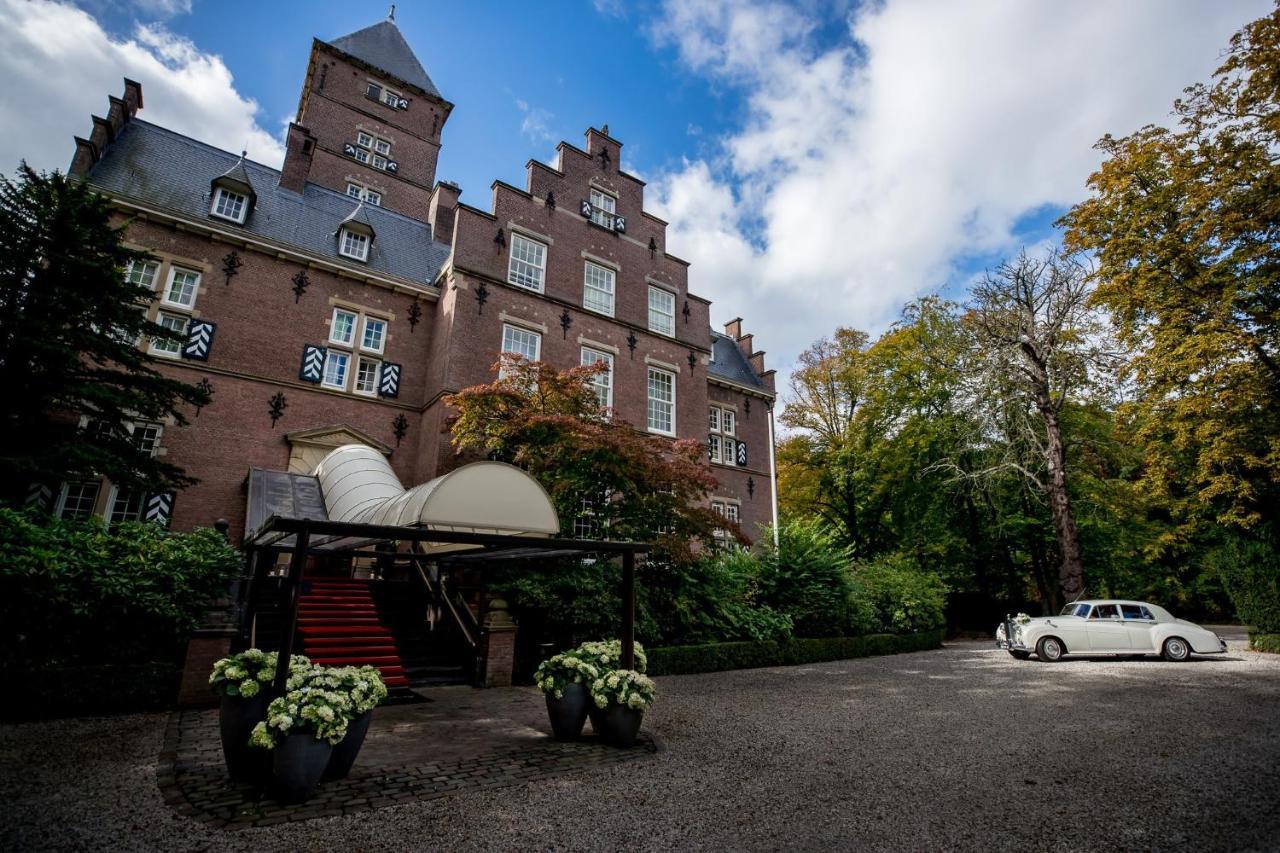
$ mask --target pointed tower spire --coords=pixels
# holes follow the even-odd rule
[[[388,74],[437,98],[443,99],[439,91],[404,38],[394,20],[394,5],[388,18],[371,26],[334,40],[328,43],[332,47],[370,66]]]

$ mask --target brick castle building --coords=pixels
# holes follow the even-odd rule
[[[666,222],[644,211],[644,182],[620,169],[622,145],[603,128],[588,130],[583,148],[561,142],[554,166],[530,160],[524,188],[494,181],[488,210],[460,203],[460,187],[436,177],[444,130],[452,110],[390,19],[331,42],[314,41],[282,169],[275,170],[135,117],[143,105],[143,86],[130,80],[86,139],[78,137],[70,171],[109,197],[128,227],[127,241],[156,258],[127,270],[130,277],[157,289],[153,319],[186,335],[185,345],[147,344],[170,375],[212,388],[212,402],[191,416],[189,425],[138,424],[138,438],[201,481],[174,497],[133,494],[104,480],[63,484],[54,502],[63,516],[166,517],[180,530],[228,518],[234,540],[243,532],[246,472],[251,467],[306,473],[334,447],[357,441],[381,450],[404,485],[419,484],[457,465],[447,434],[444,395],[494,378],[491,368],[505,349],[561,367],[604,360],[610,368],[595,390],[619,418],[659,436],[705,439],[718,486],[711,501],[751,534],[771,517],[770,447],[774,376],[737,319],[718,332],[710,329],[709,302],[689,291],[688,263],[666,252]]]

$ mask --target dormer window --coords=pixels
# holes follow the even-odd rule
[[[338,254],[363,262],[367,261],[371,240],[370,235],[345,227],[340,230]]]
[[[249,200],[247,196],[223,187],[218,187],[215,192],[211,213],[213,215],[243,225],[249,206]]]

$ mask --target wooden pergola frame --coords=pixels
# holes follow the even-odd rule
[[[301,580],[307,557],[313,554],[352,553],[379,542],[406,542],[475,546],[471,549],[442,554],[441,559],[465,561],[525,559],[583,554],[598,554],[621,557],[623,570],[622,585],[622,611],[621,664],[624,669],[634,669],[635,621],[635,555],[649,552],[650,544],[602,540],[586,540],[483,533],[418,527],[376,525],[353,522],[286,518],[272,514],[255,530],[246,534],[243,546],[252,559],[257,552],[270,549],[288,551],[291,555],[287,580],[287,623],[283,634],[273,686],[277,695],[284,695],[297,625]],[[253,574],[258,574],[255,558]]]

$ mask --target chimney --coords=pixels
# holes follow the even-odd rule
[[[435,185],[429,202],[428,221],[432,228],[432,237],[437,242],[452,244],[457,205],[461,192],[460,188],[455,182],[441,181]]]
[[[747,334],[737,338],[737,343],[744,356],[750,360],[754,354],[753,345],[753,334]]]
[[[127,110],[127,116],[126,121],[133,118],[138,110],[143,108],[142,88],[141,84],[128,78],[124,78],[125,89],[124,92],[124,99]]]
[[[133,119],[142,104],[142,93],[141,84],[124,77],[124,98],[109,96],[109,109],[107,117],[91,116],[92,130],[88,139],[75,137],[76,150],[68,170],[69,175],[84,176],[89,172],[126,124]]]
[[[757,375],[761,376],[766,372],[764,360],[765,352],[759,351],[749,355],[749,362],[753,370]]]
[[[301,193],[308,179],[315,148],[315,138],[307,128],[291,121],[287,133],[285,162],[280,175],[279,185],[292,191]]]
[[[741,330],[742,318],[736,318],[724,324],[724,331],[725,335],[736,340],[741,336]]]

